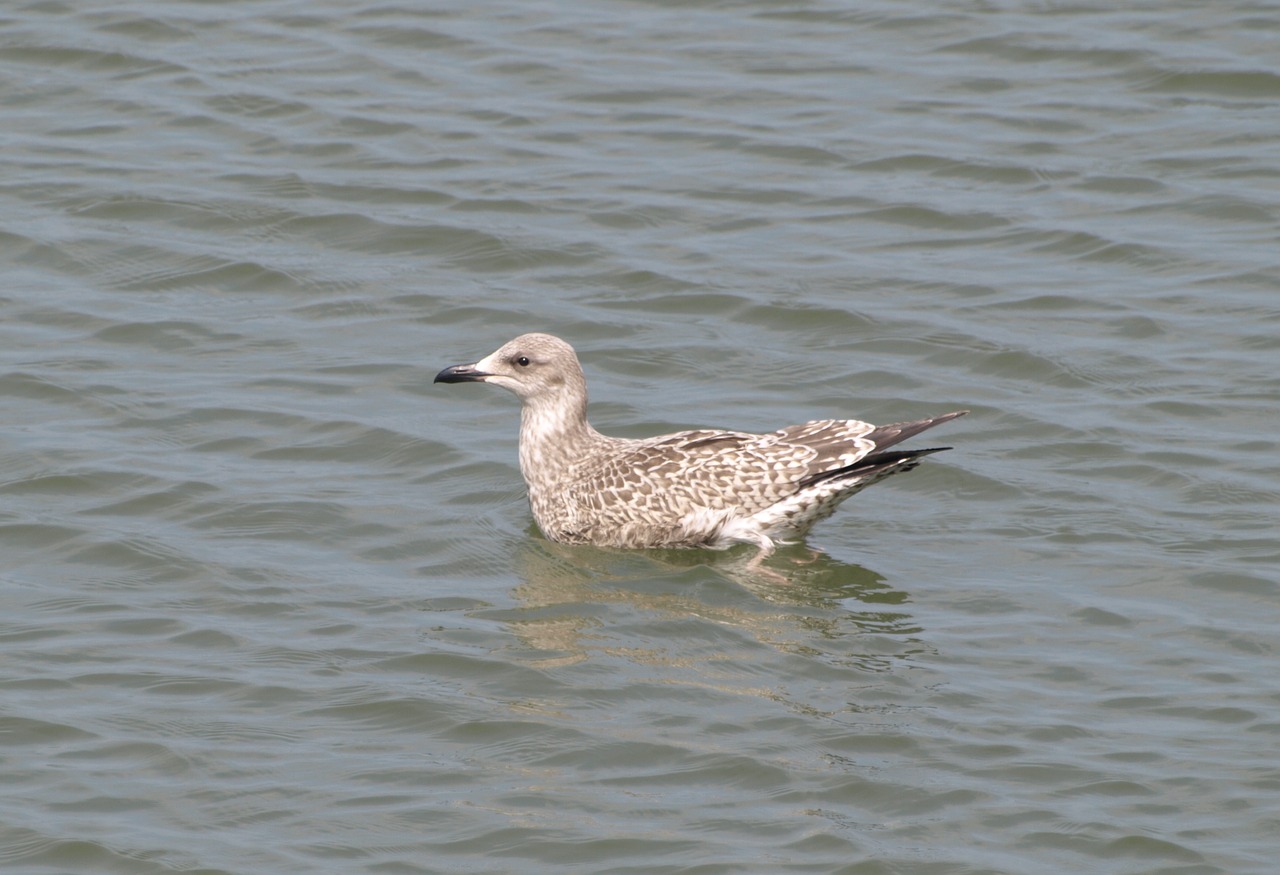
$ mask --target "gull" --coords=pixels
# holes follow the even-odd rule
[[[545,536],[555,542],[625,548],[727,547],[743,542],[758,547],[753,567],[780,544],[798,540],[852,495],[894,474],[915,468],[923,456],[950,448],[888,450],[901,441],[969,412],[962,409],[931,418],[880,426],[856,420],[815,420],[762,434],[714,429],[689,430],[637,440],[605,436],[588,423],[586,381],[574,348],[558,337],[542,333],[523,334],[475,363],[446,367],[435,376],[436,383],[486,382],[508,389],[522,402],[518,457],[534,518]]]

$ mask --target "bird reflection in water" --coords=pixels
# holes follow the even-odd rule
[[[887,583],[881,574],[802,545],[784,547],[775,553],[768,569],[753,567],[749,549],[725,553],[674,549],[637,551],[557,544],[534,535],[525,540],[516,557],[517,571],[523,581],[514,591],[521,607],[501,613],[524,644],[539,651],[550,664],[585,660],[598,651],[621,655],[616,645],[632,634],[614,635],[611,626],[653,627],[643,638],[656,642],[667,636],[689,636],[688,623],[701,621],[745,633],[749,640],[792,652],[809,651],[877,672],[889,669],[906,653],[918,651],[920,627],[907,609],[909,595]],[[631,660],[665,662],[671,649],[636,647],[633,643],[622,648]],[[725,656],[729,649],[725,641],[716,641],[707,657]],[[688,646],[673,649],[689,654]],[[744,589],[755,598],[743,598]]]

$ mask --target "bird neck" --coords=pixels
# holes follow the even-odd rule
[[[532,488],[548,477],[562,476],[598,442],[606,439],[590,425],[586,417],[586,398],[575,396],[568,399],[561,397],[550,403],[538,400],[527,403],[522,407],[520,439],[520,466],[526,481]]]

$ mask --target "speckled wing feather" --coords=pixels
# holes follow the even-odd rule
[[[750,459],[755,455],[750,448],[762,436],[746,433],[706,430],[683,432],[619,445],[616,452],[597,460],[597,464],[584,467],[573,485],[574,494],[586,497],[597,512],[624,520],[641,519],[661,520],[670,526],[695,507],[719,509],[732,506],[740,500],[738,493],[752,491],[748,484],[757,487],[763,478],[754,472]]]
[[[666,512],[676,519],[700,507],[715,510],[734,508],[748,516],[795,493],[806,479],[821,473],[847,467],[876,448],[863,436],[875,429],[873,425],[853,420],[822,420],[792,426],[766,434],[708,430],[688,431],[630,443],[625,452],[613,454],[592,471],[584,471],[579,486],[606,494],[621,502],[629,503],[628,517],[634,508],[650,514]],[[610,512],[603,501],[599,510]]]
[[[790,426],[773,433],[789,443],[798,444],[813,451],[805,472],[795,482],[796,489],[805,480],[824,473],[851,465],[876,449],[877,443],[868,436],[875,431],[875,425],[857,420],[815,420],[798,425]]]

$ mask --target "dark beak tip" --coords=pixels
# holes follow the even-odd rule
[[[434,378],[433,383],[453,383],[481,381],[485,377],[490,375],[484,372],[476,370],[472,365],[459,365],[444,368]]]

